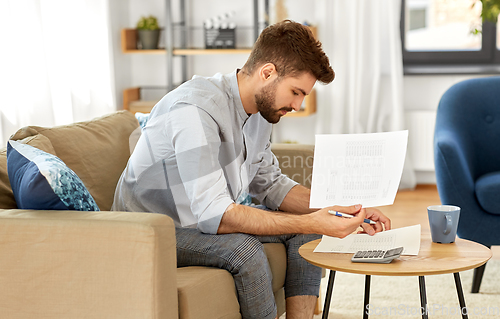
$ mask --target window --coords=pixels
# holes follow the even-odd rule
[[[481,22],[481,2],[473,0],[403,0],[401,14],[401,33],[403,48],[403,61],[405,69],[405,74],[420,73],[497,73],[500,69],[500,32],[497,32],[497,25],[491,22]],[[483,32],[473,32],[477,29]]]

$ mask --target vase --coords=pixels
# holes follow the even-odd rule
[[[160,30],[137,30],[138,32],[138,48],[143,50],[158,49]]]

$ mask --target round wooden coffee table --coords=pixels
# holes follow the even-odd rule
[[[463,318],[468,318],[460,279],[459,272],[476,268],[486,263],[492,256],[491,250],[483,245],[470,241],[457,238],[454,244],[441,244],[433,243],[429,237],[422,237],[419,254],[415,256],[402,256],[388,264],[358,263],[351,262],[352,254],[330,253],[317,253],[313,252],[321,240],[320,239],[304,244],[299,250],[300,255],[311,264],[331,270],[327,290],[322,318],[328,318],[328,314],[336,271],[366,275],[364,309],[369,305],[370,275],[391,276],[419,276],[420,295],[422,311],[422,318],[428,318],[424,276],[442,274],[453,273],[460,305]],[[368,312],[363,310],[363,318],[368,318]]]

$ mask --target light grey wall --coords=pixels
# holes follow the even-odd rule
[[[428,76],[420,75],[404,76],[404,106],[405,110],[436,110],[440,99],[444,92],[454,84],[468,79],[482,77],[491,75],[434,75]]]
[[[130,86],[130,79],[134,77],[131,72],[131,64],[130,57],[121,52],[121,36],[120,38],[121,29],[128,25],[129,17],[129,0],[108,0],[110,20],[112,51],[112,56],[114,63],[113,69],[114,75],[114,89],[116,105],[117,109],[121,109],[123,104],[122,93],[124,89]]]
[[[158,17],[160,26],[165,26],[165,5],[163,0],[110,0],[110,8],[115,66],[115,84],[117,107],[121,110],[122,100],[122,91],[128,87],[150,85],[166,85],[166,55],[160,55],[122,54],[120,46],[120,29],[125,28],[133,28],[141,16],[154,15]],[[237,34],[237,46],[250,46],[253,42],[253,31],[244,27],[251,27],[253,23],[253,0],[186,0],[186,7],[188,14],[188,24],[197,28],[192,31],[189,37],[189,46],[202,47],[203,43],[202,24],[205,19],[230,11],[235,11],[234,21],[240,29]],[[445,91],[455,83],[470,78],[479,77],[475,75],[466,76],[458,75],[436,76],[404,76],[404,107],[406,111],[421,110],[436,110],[440,98]],[[246,62],[247,54],[240,55],[218,55],[196,56],[188,58],[188,70],[189,76],[194,74],[209,76],[219,72],[228,73],[241,66]],[[278,141],[291,141],[310,144],[314,143],[314,128],[317,114],[304,118],[283,118],[279,124],[280,128],[272,139]],[[311,24],[318,24],[316,17],[320,8],[315,6],[315,1],[285,0],[290,19],[300,22],[307,22]],[[419,183],[432,183],[434,179],[434,172],[418,172],[417,179]],[[181,77],[178,60],[174,65],[174,81],[179,81]],[[174,7],[172,14],[175,21],[179,20],[177,0],[172,0]],[[276,21],[274,11],[276,0],[270,0],[271,23]],[[329,89],[317,84],[317,90]],[[180,34],[176,33],[174,37],[177,43]],[[162,39],[159,45],[164,45]],[[326,106],[319,104],[318,108]],[[319,35],[321,41],[321,29]],[[261,0],[261,9],[263,4]]]
[[[118,110],[122,107],[122,93],[125,88],[139,86],[166,86],[167,82],[166,55],[160,54],[156,55],[144,54],[125,54],[121,53],[120,34],[122,28],[134,28],[137,22],[141,16],[156,15],[161,27],[165,27],[165,20],[166,8],[163,0],[109,0],[110,5],[115,76],[115,90]],[[188,46],[204,47],[202,26],[204,20],[231,11],[235,12],[233,19],[237,26],[237,47],[250,47],[253,43],[253,0],[186,0],[187,23],[195,28],[189,33]],[[216,73],[229,73],[244,65],[247,58],[247,53],[237,55],[218,55],[188,56],[188,78],[195,74],[205,76],[210,76]],[[315,9],[314,2],[295,0],[285,0],[290,19],[300,22],[306,22],[314,24]],[[174,82],[178,83],[181,79],[180,58],[176,57],[174,61]],[[172,0],[172,9],[171,13],[174,21],[179,21],[179,0]],[[174,35],[174,42],[179,43],[180,33],[177,29]],[[273,13],[276,0],[270,0],[270,9]],[[263,5],[264,1],[260,0],[261,18],[263,18]],[[164,46],[163,34],[159,45]],[[275,17],[271,14],[271,22],[276,21]]]
[[[112,30],[112,39],[115,63],[115,76],[117,100],[121,100],[121,91],[127,87],[145,85],[166,85],[166,60],[165,55],[155,55],[125,54],[121,53],[120,32],[121,28],[133,28],[140,17],[152,14],[157,16],[161,26],[165,26],[165,5],[163,0],[109,0]],[[203,46],[203,37],[201,28],[203,20],[231,10],[236,12],[234,20],[239,27],[251,27],[253,22],[252,17],[252,0],[186,0],[186,6],[188,14],[188,23],[196,28],[190,35],[190,44],[199,47]],[[477,76],[448,75],[444,76],[404,76],[404,109],[409,110],[435,110],[441,96],[447,88],[459,81]],[[213,55],[189,57],[188,68],[189,75],[195,74],[210,76],[218,72],[227,73],[243,65],[248,55]],[[290,19],[301,22],[307,21],[312,24],[317,23],[315,1],[285,0]],[[239,39],[237,43],[241,46],[251,46],[253,40],[251,29],[238,31]],[[179,21],[177,0],[171,0],[174,5],[173,16],[174,20]],[[271,22],[275,21],[273,10],[277,1],[270,0]],[[174,72],[176,81],[180,79],[180,73],[177,67],[179,63],[174,63]],[[296,134],[298,142],[307,142],[300,139],[305,134]],[[286,119],[296,128],[296,119]],[[307,131],[310,125],[303,125],[302,128]],[[180,34],[176,32],[175,39],[179,38]],[[315,123],[312,116],[310,124]]]

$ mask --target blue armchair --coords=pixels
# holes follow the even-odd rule
[[[435,168],[438,191],[442,204],[449,204],[461,207],[461,213],[457,233],[459,237],[477,242],[489,247],[500,244],[500,234],[498,230],[500,226],[500,76],[467,80],[454,85],[446,91],[442,97],[438,106],[434,139],[434,150]],[[486,264],[474,270],[472,293],[478,292]]]

